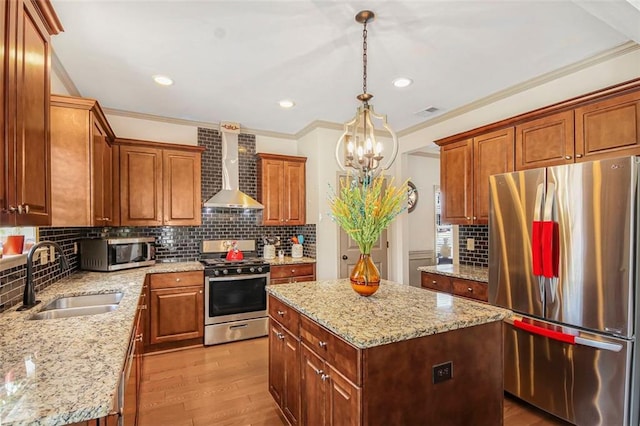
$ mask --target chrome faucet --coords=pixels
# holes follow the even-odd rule
[[[26,276],[26,280],[23,297],[23,305],[17,310],[26,310],[31,308],[41,302],[36,300],[35,291],[33,280],[33,258],[34,254],[39,247],[46,246],[52,246],[59,254],[59,260],[60,270],[63,271],[69,268],[68,261],[60,245],[54,242],[48,241],[40,241],[31,247],[27,255],[26,268],[27,269]]]

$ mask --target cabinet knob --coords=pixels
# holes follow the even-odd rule
[[[203,291],[201,290],[200,289],[199,294],[203,294]]]
[[[348,258],[348,256],[347,255],[343,255],[342,258],[343,260],[347,260]]]
[[[30,211],[30,206],[27,204],[24,205],[24,210],[25,214],[28,214]]]
[[[137,342],[141,342],[143,340],[143,336],[141,333],[139,336],[138,334],[135,338],[136,343]]]
[[[292,269],[291,272],[291,274],[295,274],[296,270],[295,272],[295,269]]]
[[[314,371],[316,372],[315,373],[318,375],[324,375],[324,371],[322,369],[318,369]]]
[[[432,283],[433,284],[435,285],[437,283],[436,280],[433,280]]]
[[[572,158],[573,157],[568,155],[566,156],[565,157],[566,160],[571,160]]]
[[[473,288],[469,287],[468,286],[468,290],[467,288],[468,292],[472,293],[473,292]]]
[[[473,216],[473,220],[476,220],[478,218],[475,216]]]
[[[17,212],[17,208],[15,206],[11,206],[11,204],[8,209],[8,212],[12,214],[15,214]]]
[[[327,346],[327,343],[323,341],[319,341],[319,347],[324,348],[328,347]]]
[[[277,333],[277,336],[279,340],[284,340],[285,337],[283,333]]]
[[[108,217],[105,217],[101,219],[105,221],[109,221],[112,220]]]
[[[19,214],[23,214],[23,205],[18,205],[17,208],[17,213]]]
[[[467,220],[471,220],[471,217],[466,217]]]
[[[180,278],[176,278],[176,282],[180,282],[182,280]]]
[[[576,158],[581,158],[584,156],[581,154],[576,154]]]
[[[277,314],[282,317],[283,315],[284,317],[285,312],[280,310],[279,311],[278,309]]]
[[[321,379],[323,382],[329,379],[329,375],[325,374],[322,374],[321,377]]]

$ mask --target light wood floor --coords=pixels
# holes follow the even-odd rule
[[[145,356],[140,405],[140,425],[145,426],[197,426],[204,425],[239,426],[252,425],[275,426],[285,425],[268,391],[268,338],[261,338],[215,346],[190,349],[168,353]],[[505,426],[519,426],[568,425],[532,407],[507,397],[505,401]]]

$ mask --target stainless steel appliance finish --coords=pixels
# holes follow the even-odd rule
[[[640,301],[640,293],[636,290],[638,278],[638,160],[634,156],[490,176],[489,302],[515,311],[519,316],[505,326],[505,390],[567,421],[581,425],[637,425],[639,420],[638,383],[640,375],[635,338],[639,317],[636,311]]]
[[[255,241],[238,241],[236,246],[244,252],[244,259],[229,261],[225,259],[228,245],[228,241],[205,241],[202,245],[201,261],[205,266],[205,345],[209,345],[264,336],[268,335],[268,320],[266,286],[269,282],[269,264],[262,259],[257,257],[255,250]]]
[[[155,238],[151,237],[142,237],[138,238],[109,238],[87,239],[80,240],[80,269],[95,271],[114,271],[152,265],[156,263],[155,256]]]

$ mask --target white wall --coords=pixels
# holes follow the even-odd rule
[[[408,244],[409,251],[428,250],[433,250],[435,237],[434,233],[435,229],[435,200],[434,185],[439,185],[439,181],[440,161],[439,157],[427,157],[415,155],[408,155],[408,174],[412,183],[416,186],[418,194],[418,202],[414,210],[408,214],[408,219],[407,221],[410,233]]]
[[[70,93],[64,85],[58,75],[52,67],[51,77],[50,88],[50,92],[53,94],[66,95],[70,95]]]

